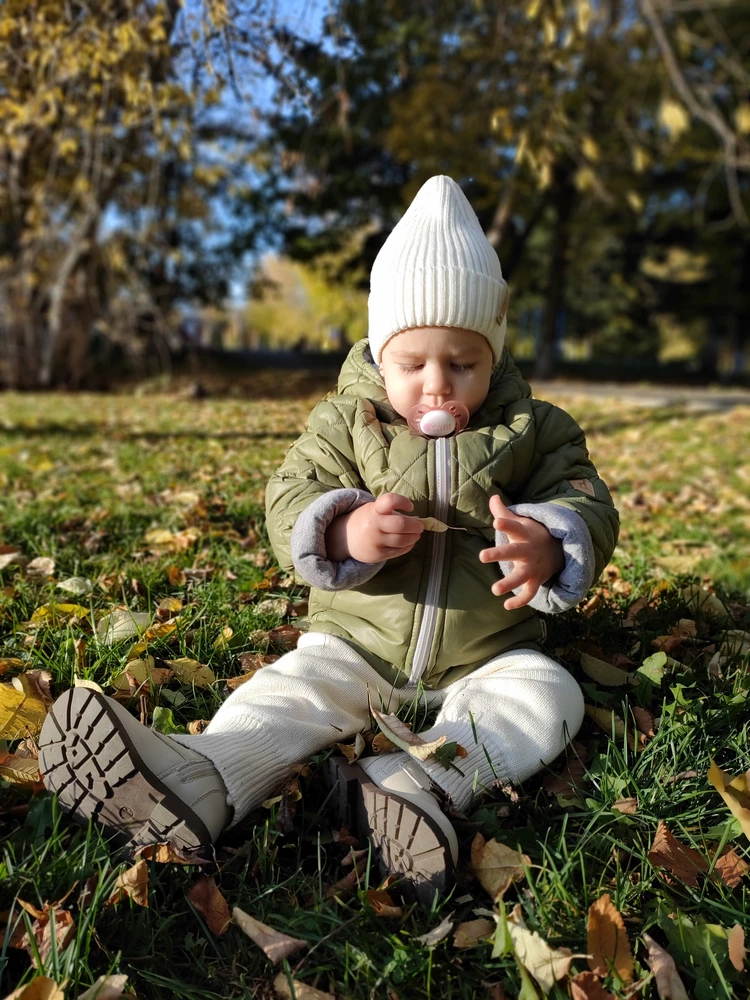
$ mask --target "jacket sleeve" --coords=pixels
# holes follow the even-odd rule
[[[537,403],[535,415],[535,444],[522,486],[514,493],[512,510],[520,516],[530,517],[544,524],[553,536],[562,541],[566,564],[560,574],[542,587],[530,605],[538,610],[553,614],[566,610],[580,601],[608,563],[616,545],[619,531],[619,518],[606,484],[602,481],[589,457],[583,431],[568,413],[548,403]],[[506,576],[512,564],[500,564]],[[500,545],[508,539],[498,533]]]
[[[320,589],[329,590],[349,589],[365,582],[379,571],[383,563],[369,564],[350,558],[340,562],[329,561],[325,548],[325,531],[334,518],[376,499],[364,487],[357,468],[350,426],[345,413],[330,401],[324,400],[315,407],[308,418],[306,429],[290,448],[281,466],[272,474],[266,488],[266,517],[270,541],[280,566],[287,571],[293,569],[300,580]]]

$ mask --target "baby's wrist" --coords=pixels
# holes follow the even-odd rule
[[[325,535],[325,545],[327,558],[334,562],[342,562],[350,556],[347,533],[347,526],[353,512],[337,516],[327,528]]]

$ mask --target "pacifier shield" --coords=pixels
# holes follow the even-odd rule
[[[428,438],[447,437],[457,434],[465,427],[469,419],[468,408],[461,402],[450,400],[437,409],[420,403],[407,413],[407,421],[411,429],[416,433]]]

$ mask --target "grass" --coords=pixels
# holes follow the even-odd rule
[[[508,891],[506,906],[520,904],[527,924],[552,944],[585,956],[588,907],[606,891],[622,914],[635,955],[637,989],[606,979],[614,996],[656,998],[642,939],[645,932],[670,949],[691,995],[698,999],[746,997],[747,988],[728,960],[722,928],[749,927],[747,877],[735,888],[702,874],[693,886],[647,859],[659,821],[706,858],[730,845],[747,859],[746,840],[705,776],[712,757],[734,775],[750,768],[747,657],[729,657],[718,675],[707,664],[725,629],[689,609],[680,591],[689,577],[715,588],[729,603],[736,628],[750,628],[748,409],[710,415],[560,397],[587,432],[590,452],[620,506],[623,528],[618,549],[593,600],[585,608],[548,621],[550,651],[578,645],[602,658],[629,652],[638,666],[653,650],[651,642],[683,618],[697,619],[698,645],[686,644],[671,654],[681,660],[660,684],[643,684],[630,693],[595,682],[566,654],[590,704],[613,710],[627,723],[626,735],[612,736],[587,719],[577,740],[587,768],[579,789],[550,795],[542,773],[511,797],[500,789],[459,825],[463,862],[456,891],[427,910],[406,906],[402,919],[378,917],[366,897],[367,872],[357,892],[326,892],[347,870],[315,773],[304,779],[291,833],[280,830],[276,806],[259,810],[228,835],[209,866],[149,863],[149,906],[105,904],[124,862],[94,829],[79,829],[60,813],[52,796],[0,782],[0,906],[13,930],[20,913],[17,898],[36,906],[59,900],[75,921],[75,937],[45,960],[42,971],[76,997],[102,974],[124,973],[139,998],[272,997],[275,968],[237,926],[216,937],[186,895],[201,873],[213,875],[228,903],[312,945],[281,964],[291,978],[344,998],[470,998],[520,995],[521,981],[513,956],[493,958],[491,941],[460,951],[449,936],[431,949],[414,940],[450,915],[459,923],[492,903],[468,871],[468,848],[478,828],[531,857],[526,878]],[[81,601],[96,618],[117,604],[149,612],[165,597],[183,598],[182,629],[151,645],[156,659],[188,656],[211,666],[220,681],[206,689],[181,689],[187,700],[176,706],[165,688],[151,704],[171,708],[177,725],[211,717],[223,698],[224,679],[239,674],[238,655],[258,649],[250,634],[288,620],[258,610],[258,601],[277,595],[304,602],[303,588],[254,589],[273,565],[263,525],[263,483],[299,431],[321,388],[304,381],[297,395],[280,401],[274,381],[259,380],[254,399],[186,401],[170,396],[5,396],[0,398],[0,542],[56,561],[51,578],[34,580],[13,564],[0,571],[0,657],[19,657],[51,673],[56,694],[72,684],[75,671],[108,689],[133,640],[106,647],[81,620],[31,631],[25,626],[36,608],[54,601]],[[4,995],[35,975],[28,953],[6,943],[0,947],[0,992]],[[194,530],[194,544],[166,553],[144,540],[153,529]],[[645,706],[661,720],[655,736],[635,753],[633,707]],[[72,575],[96,582],[90,596],[70,598],[54,587]],[[641,596],[651,601],[631,629],[623,628],[623,611]],[[613,810],[613,803],[631,796],[639,801],[634,816]],[[76,665],[75,639],[87,640],[86,663]],[[93,875],[93,895],[81,906],[80,890]],[[564,979],[548,995],[569,997]],[[234,631],[229,643],[216,642],[227,625]],[[586,958],[577,958],[573,970],[586,970]]]

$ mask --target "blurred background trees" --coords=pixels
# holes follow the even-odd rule
[[[432,173],[449,173],[463,186],[498,254],[512,289],[508,344],[519,356],[534,359],[537,376],[553,375],[560,359],[688,361],[708,379],[746,371],[750,309],[750,8],[730,0],[509,0],[501,6],[477,0],[362,0],[185,3],[104,2],[91,8],[70,0],[11,1],[0,14],[0,220],[0,324],[5,380],[12,384],[83,384],[120,354],[167,355],[189,336],[222,346],[336,347],[366,334],[367,279],[373,258],[419,186]]]

